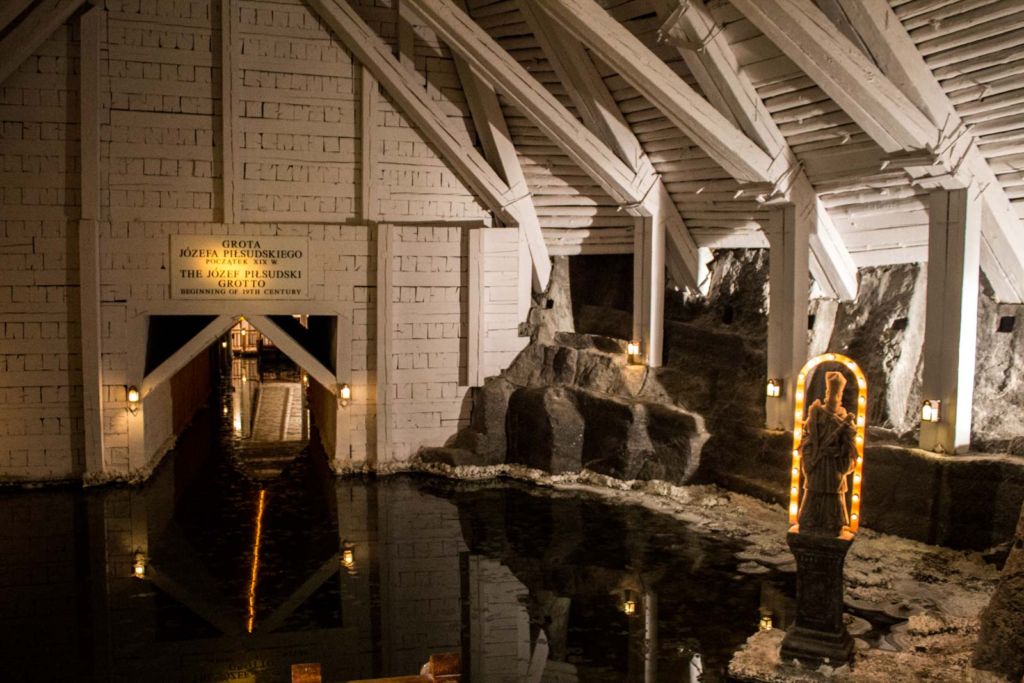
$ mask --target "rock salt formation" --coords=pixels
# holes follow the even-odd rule
[[[980,669],[993,671],[1008,676],[1011,681],[1024,679],[1024,507],[1021,514],[1012,548],[991,601],[982,614],[982,629],[973,659],[974,666]]]

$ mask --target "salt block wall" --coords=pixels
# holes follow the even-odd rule
[[[311,300],[284,312],[345,316],[352,324],[352,354],[346,362],[354,394],[348,410],[352,459],[365,460],[374,453],[376,437],[376,289],[377,223],[360,216],[362,123],[360,113],[361,65],[300,0],[233,2],[232,74],[222,75],[220,1],[198,0],[164,3],[110,0],[102,4],[100,110],[101,160],[100,284],[105,472],[119,474],[146,466],[145,411],[158,409],[156,394],[130,419],[125,388],[141,381],[146,315],[183,313],[236,314],[246,306],[215,302],[183,302],[169,300],[169,237],[184,234],[237,236],[296,235],[309,237]],[[60,28],[0,86],[0,161],[3,165],[3,191],[0,197],[0,477],[31,479],[76,476],[84,471],[77,237],[80,197],[78,17]],[[381,90],[372,152],[381,223],[489,225],[489,214],[387,95]],[[416,26],[411,54],[402,56],[461,131],[472,138],[472,124],[450,54],[430,32]],[[459,362],[448,358],[444,376],[421,399],[442,404],[437,418],[405,412],[395,416],[394,429],[456,430],[468,417],[454,374]],[[234,154],[238,211],[235,224],[224,224],[224,150]],[[396,38],[396,11],[365,1],[360,13],[388,40]],[[442,325],[449,349],[435,352],[456,356],[466,344],[454,309]],[[423,288],[439,291],[459,289],[448,270],[423,272]],[[225,77],[233,87],[233,135],[223,140],[222,94]],[[392,457],[407,457],[418,441],[401,434]],[[427,370],[395,357],[396,370]]]

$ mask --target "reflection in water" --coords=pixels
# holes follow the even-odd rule
[[[425,478],[331,479],[321,454],[307,450],[283,464],[277,477],[258,477],[240,460],[235,418],[215,402],[181,438],[176,451],[143,487],[89,491],[5,492],[0,499],[0,645],[5,681],[288,681],[292,663],[320,662],[326,682],[415,673],[431,653],[460,652],[468,680],[481,683],[607,681],[720,681],[731,653],[758,629],[763,613],[770,612],[777,629],[789,621],[791,585],[772,574],[751,577],[737,572],[739,544],[719,539],[638,507],[607,505],[598,498],[511,484],[461,484]],[[144,579],[133,577],[137,550],[145,559]]]

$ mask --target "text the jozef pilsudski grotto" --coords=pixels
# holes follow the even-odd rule
[[[179,299],[308,299],[308,238],[271,236],[267,237],[243,238],[216,236],[178,235],[171,237],[171,297]]]

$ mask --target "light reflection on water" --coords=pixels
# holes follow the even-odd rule
[[[92,491],[3,492],[0,499],[0,647],[5,681],[148,681],[157,682],[288,681],[293,663],[320,662],[327,682],[415,673],[431,653],[460,652],[470,682],[674,681],[721,681],[729,657],[770,613],[775,629],[789,622],[791,586],[774,574],[748,576],[736,572],[739,544],[700,533],[672,519],[633,506],[611,506],[590,495],[559,493],[518,484],[462,484],[413,476],[332,480],[320,454],[306,452],[284,465],[279,476],[253,478],[222,396],[200,415],[171,456],[143,487]],[[136,551],[145,559],[145,579],[133,578]]]

